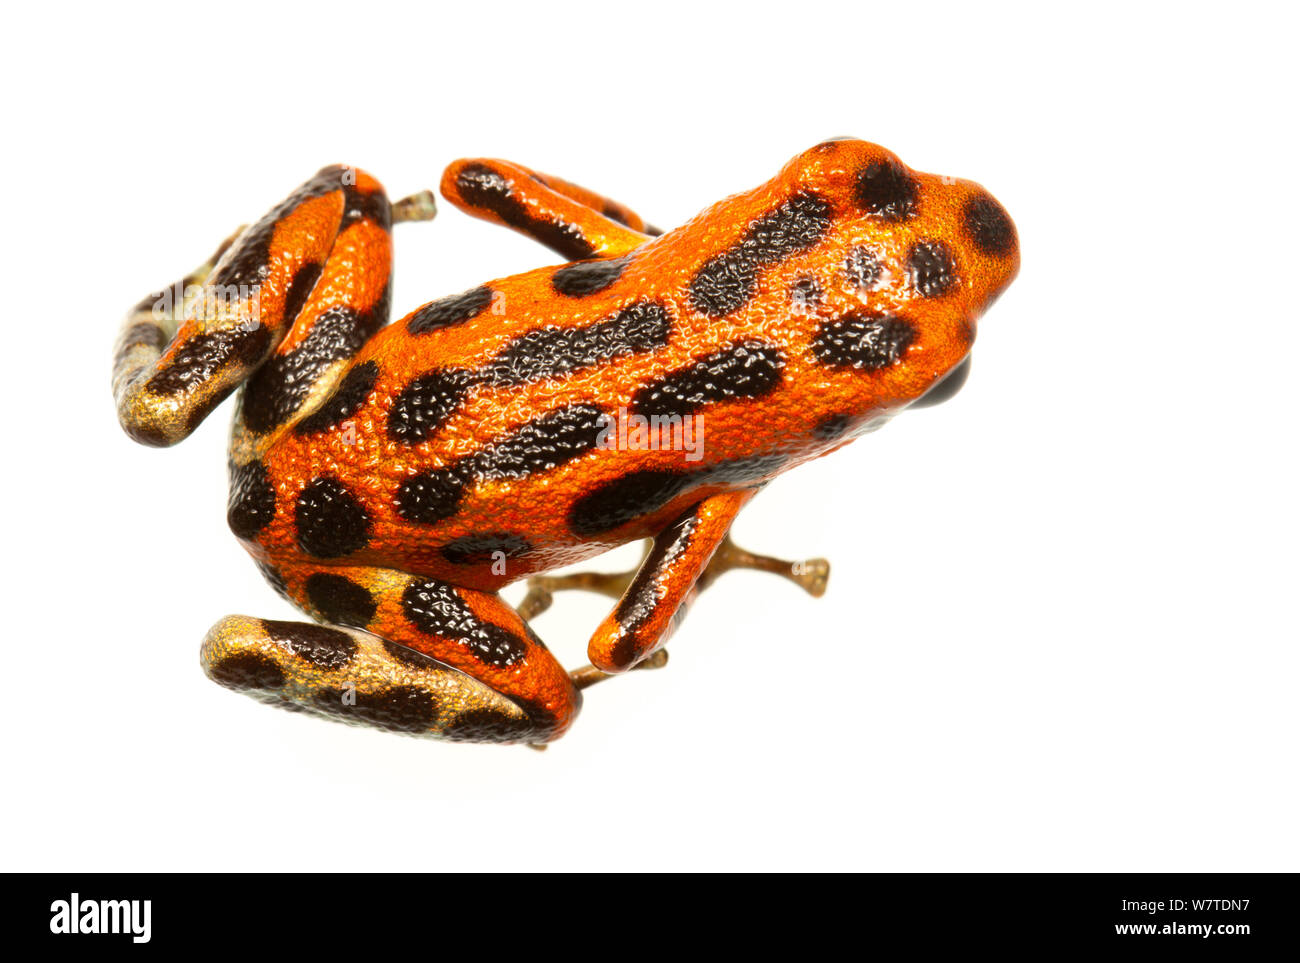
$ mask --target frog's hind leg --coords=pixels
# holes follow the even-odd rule
[[[113,383],[119,419],[129,436],[142,443],[162,447],[182,441],[230,393],[260,368],[282,342],[324,273],[325,264],[340,237],[366,245],[367,264],[378,258],[387,264],[389,219],[394,215],[379,183],[354,167],[325,167],[256,223],[233,236],[210,259],[176,285],[143,299],[125,319],[114,358]],[[433,197],[427,193],[397,203],[399,219],[415,220],[433,217]],[[348,337],[336,333],[334,341],[319,337],[315,354]]]
[[[450,164],[442,176],[441,191],[450,202],[473,216],[511,227],[571,260],[622,258],[660,233],[631,209],[594,192],[551,175],[541,174],[516,163],[495,159],[461,159]]]
[[[203,646],[203,668],[214,680],[268,702],[320,714],[337,720],[403,733],[461,741],[540,744],[559,738],[571,724],[581,706],[581,696],[565,671],[516,613],[495,595],[381,569],[361,567],[320,568],[289,563],[267,570],[291,599],[326,624],[270,622],[239,616],[228,617],[213,628]]]

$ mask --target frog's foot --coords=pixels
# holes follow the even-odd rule
[[[718,548],[699,580],[698,586],[701,590],[708,587],[722,574],[733,569],[745,568],[768,572],[778,575],[798,585],[814,597],[821,597],[826,591],[830,569],[829,561],[821,557],[799,561],[790,561],[754,554],[736,545],[728,534]]]
[[[400,199],[392,204],[391,211],[392,223],[432,221],[437,215],[436,197],[433,191],[425,190]]]

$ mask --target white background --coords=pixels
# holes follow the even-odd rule
[[[1293,7],[1098,4],[1071,15],[1040,5],[799,3],[564,5],[324,3],[282,14],[271,5],[19,7],[7,13],[4,83],[5,559],[2,866],[17,869],[449,869],[1300,870],[1297,683],[1297,170]],[[163,452],[132,445],[117,426],[109,390],[110,349],[125,308],[193,266],[236,224],[254,219],[324,163],[360,164],[398,195],[434,185],[456,156],[505,156],[610,193],[665,227],[771,176],[796,152],[841,133],[881,142],[914,168],[979,180],[1006,205],[1021,232],[1022,274],[982,323],[969,385],[951,404],[897,418],[886,430],[773,483],[736,525],[742,544],[789,557],[827,555],[835,568],[821,601],[767,575],[734,573],[704,595],[672,645],[673,665],[593,689],[573,732],[545,753],[408,740],[273,711],[209,683],[198,668],[199,639],[226,612],[292,618],[224,526],[226,406],[185,444]],[[545,248],[444,206],[437,222],[398,228],[396,309],[555,260]],[[568,595],[537,626],[567,664],[576,665],[608,601]]]

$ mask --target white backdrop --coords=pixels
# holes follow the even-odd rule
[[[6,697],[2,861],[13,869],[810,869],[1297,870],[1297,719],[1296,216],[1294,9],[1261,5],[1098,5],[1074,15],[1035,5],[800,3],[781,4],[517,5],[313,4],[310,14],[239,2],[183,11],[170,4],[11,11],[4,81],[4,278],[10,349],[5,362]],[[738,541],[769,553],[832,559],[830,592],[818,601],[767,575],[734,573],[704,595],[673,642],[671,666],[592,689],[575,729],[546,753],[412,741],[273,711],[207,682],[197,663],[205,629],[226,612],[293,618],[225,528],[225,407],[178,449],[136,447],[117,427],[108,385],[111,348],[124,309],[197,263],[235,224],[253,219],[324,163],[360,164],[398,196],[436,183],[443,165],[458,156],[507,156],[619,197],[663,227],[767,178],[798,151],[840,133],[881,142],[915,168],[979,180],[1010,210],[1021,234],[1023,272],[981,325],[971,380],[952,403],[899,417],[882,432],[778,480],[741,516]],[[397,229],[397,310],[556,259],[542,247],[443,205],[437,222]],[[567,664],[576,665],[608,601],[571,594],[536,626]]]

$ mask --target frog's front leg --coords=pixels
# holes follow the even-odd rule
[[[404,733],[462,741],[540,744],[560,737],[572,723],[581,705],[581,695],[567,673],[515,611],[495,595],[389,570],[358,567],[320,568],[291,563],[278,566],[275,572],[289,597],[326,624],[271,622],[240,616],[227,617],[211,629],[203,645],[202,660],[206,673],[219,683],[271,703],[309,711],[341,721]]]
[[[506,225],[538,241],[570,260],[613,259],[627,255],[660,233],[631,209],[594,192],[551,175],[540,174],[521,165],[498,159],[461,159],[450,164],[442,176],[441,191],[450,202],[475,217]],[[571,282],[580,285],[579,276]]]
[[[667,663],[667,653],[661,649],[696,596],[726,571],[744,567],[769,572],[790,580],[815,597],[824,594],[829,575],[829,563],[821,558],[792,562],[748,552],[731,541],[729,529],[739,511],[756,493],[753,489],[709,497],[688,510],[654,539],[638,568],[622,573],[581,572],[563,576],[536,576],[529,580],[529,591],[518,610],[528,620],[549,608],[555,591],[582,589],[620,598],[620,602],[595,633],[587,651],[593,664],[570,673],[581,689],[630,668],[657,668]]]

